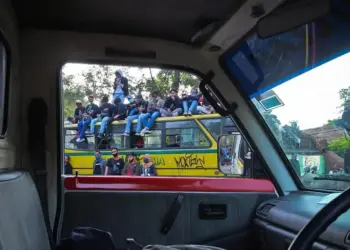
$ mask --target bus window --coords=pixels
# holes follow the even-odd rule
[[[218,118],[212,119],[208,118],[210,119],[200,119],[200,121],[208,131],[215,139],[217,141],[219,136],[222,134],[222,118]]]
[[[65,137],[65,149],[76,149],[76,141],[74,140],[78,139],[76,137],[76,131],[74,130],[66,130]]]
[[[152,133],[148,135],[143,137],[143,140],[144,148],[160,148],[162,147],[161,138],[161,130],[152,130]]]
[[[122,135],[123,131],[124,133],[125,125],[123,124],[118,124],[116,125],[112,125],[112,130],[110,144],[110,148],[116,147],[119,149],[125,149],[129,148],[130,144],[130,142],[129,137]]]
[[[191,147],[209,147],[210,143],[208,139],[198,125],[194,120],[189,120],[187,121],[182,121],[166,122],[166,147],[190,148]]]
[[[94,150],[95,148],[94,138],[92,137],[86,137],[84,141],[79,143],[76,142],[77,136],[76,138],[77,130],[67,129],[65,135],[65,149],[70,149],[89,150]]]

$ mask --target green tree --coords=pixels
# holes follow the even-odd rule
[[[345,137],[340,137],[328,143],[328,149],[334,152],[343,158],[344,158],[344,154],[347,149],[350,148],[350,140],[349,140]]]
[[[74,81],[74,76],[72,75],[67,75],[63,73],[62,74],[63,95],[64,103],[64,118],[65,120],[69,117],[73,116],[76,107],[75,103],[78,99],[82,100],[84,98],[85,94],[83,89],[82,86],[77,85]]]

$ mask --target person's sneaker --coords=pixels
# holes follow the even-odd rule
[[[124,136],[129,136],[129,133],[125,133],[127,132],[123,133]]]
[[[79,140],[79,143],[84,142],[86,140],[83,138]]]
[[[186,116],[189,114],[186,112],[185,111],[183,115]]]
[[[150,129],[146,127],[147,128],[144,128],[141,132],[141,134],[147,134],[152,133],[148,130]]]
[[[102,139],[103,135],[102,134],[98,134],[97,137],[101,139]]]
[[[78,143],[82,140],[79,138],[77,138],[76,141]]]
[[[188,116],[192,116],[192,112],[190,110],[188,113]]]
[[[135,133],[135,136],[140,136],[142,134],[138,133]]]

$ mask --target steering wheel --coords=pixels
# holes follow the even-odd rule
[[[310,249],[311,244],[316,241],[319,236],[327,229],[329,225],[333,223],[336,219],[350,208],[350,188],[348,188],[338,196],[332,200],[326,205],[302,228],[289,246],[288,250],[306,250]]]

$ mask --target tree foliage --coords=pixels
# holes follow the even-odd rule
[[[350,140],[347,139],[349,138],[344,137],[340,137],[328,143],[328,149],[334,152],[343,158],[344,158],[344,154],[347,149],[350,148]]]

